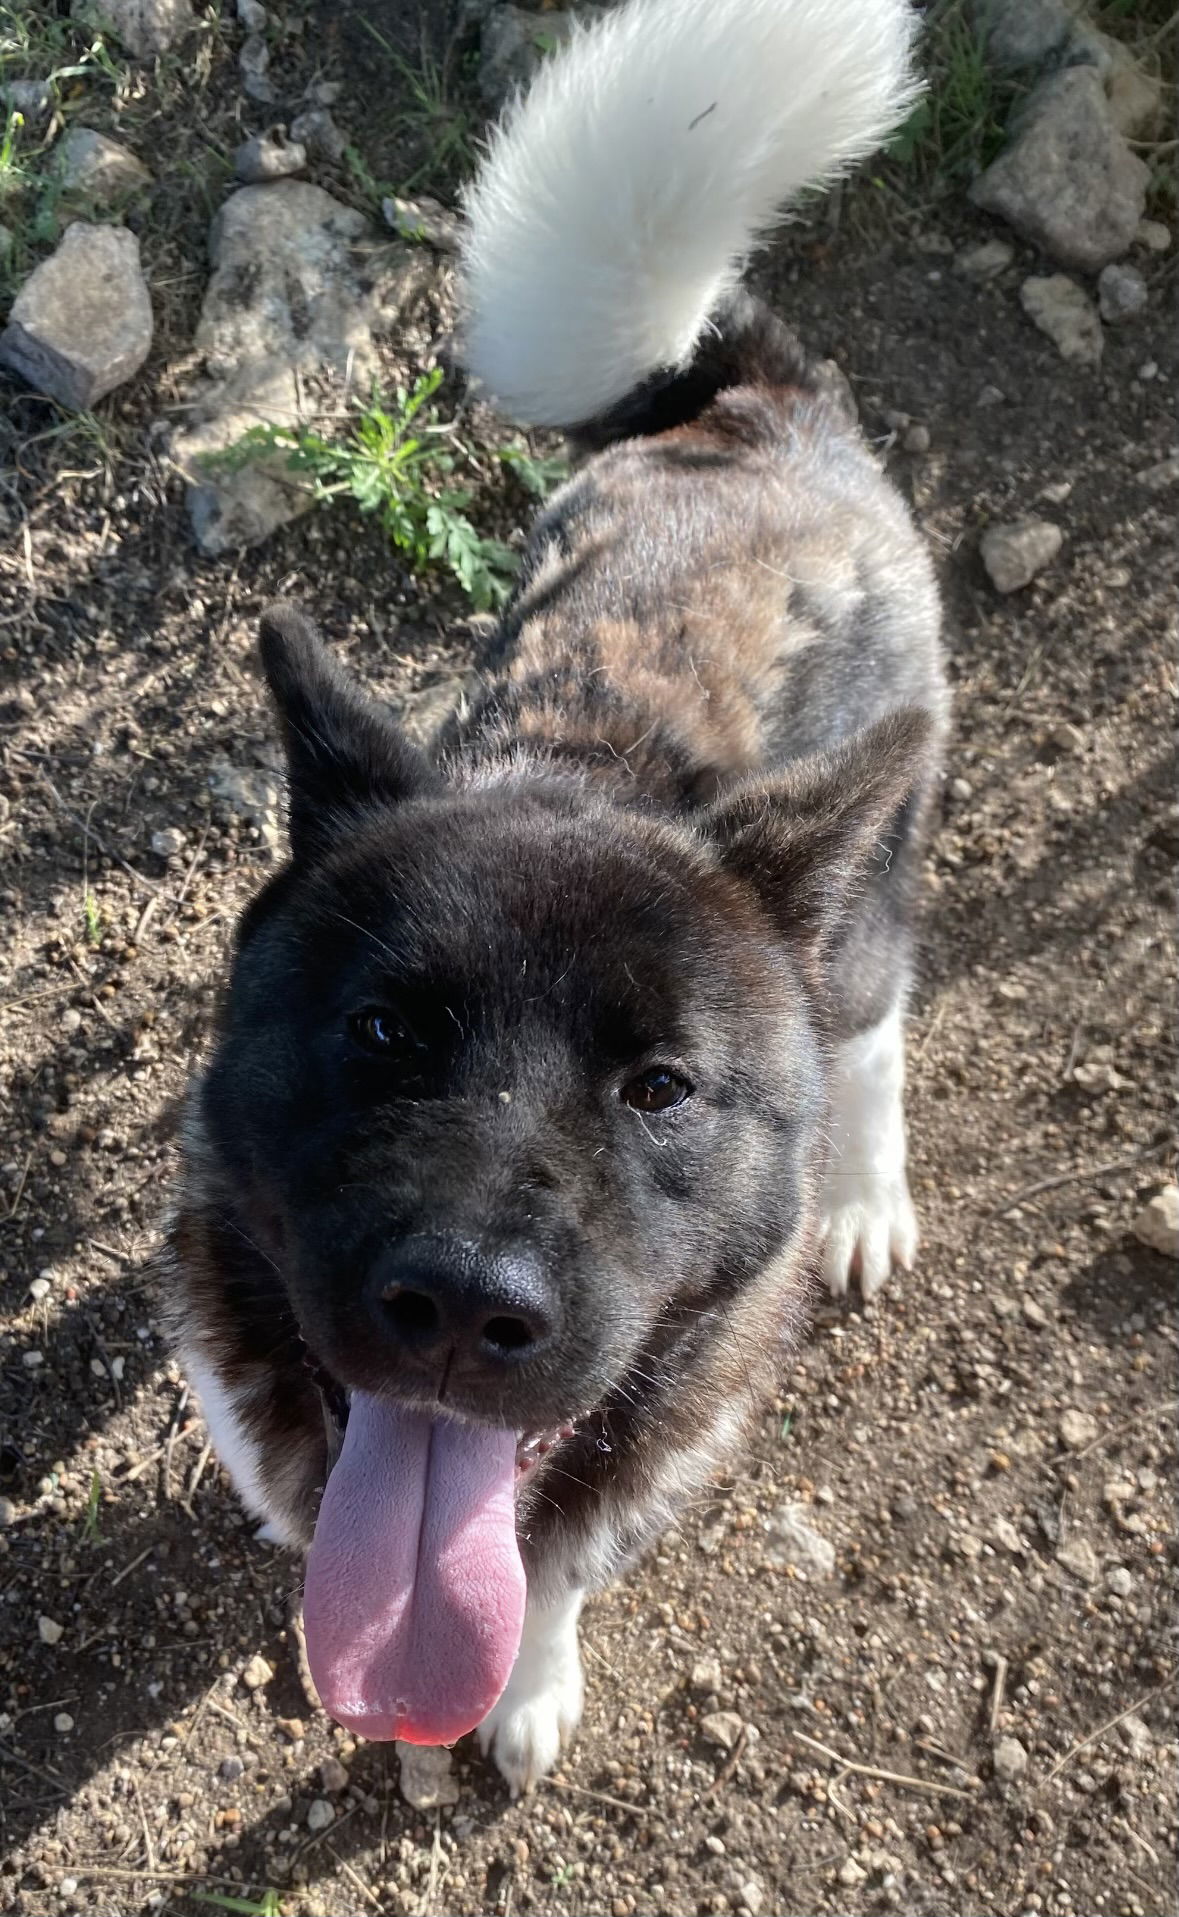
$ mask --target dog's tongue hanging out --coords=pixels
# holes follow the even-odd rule
[[[369,1739],[435,1744],[451,1742],[476,1726],[503,1692],[520,1644],[526,1586],[515,1531],[516,1436],[513,1432],[456,1424],[357,1393],[352,1398],[342,1452],[325,1489],[306,1571],[304,1618],[310,1672],[330,1716]]]

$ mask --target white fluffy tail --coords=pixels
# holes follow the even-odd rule
[[[913,100],[910,55],[914,18],[908,0],[632,0],[619,11],[575,33],[566,47],[543,64],[529,92],[508,109],[466,200],[467,365],[509,414],[537,425],[570,426],[606,411],[658,369],[685,366],[712,310],[739,278],[750,248],[792,198],[872,151]]]

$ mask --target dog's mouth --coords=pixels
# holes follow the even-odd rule
[[[576,1420],[527,1433],[460,1421],[447,1413],[342,1388],[309,1359],[323,1405],[330,1468],[307,1561],[304,1615],[310,1669],[325,1707],[337,1721],[370,1739],[449,1744],[481,1722],[505,1687],[520,1644],[526,1580],[517,1541],[516,1500],[518,1488],[576,1429]]]

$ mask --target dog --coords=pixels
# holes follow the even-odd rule
[[[870,1297],[917,1243],[905,1173],[903,1027],[925,822],[937,787],[947,708],[933,571],[905,506],[795,336],[740,285],[748,252],[794,195],[873,149],[912,98],[906,0],[639,0],[573,36],[505,115],[466,202],[465,364],[509,416],[568,432],[576,468],[538,517],[478,689],[423,750],[339,668],[299,610],[279,605],[262,619],[261,656],[288,754],[290,858],[244,912],[215,1048],[190,1098],[166,1274],[175,1344],[221,1460],[268,1535],[307,1553],[304,1613],[310,1668],[327,1711],[364,1737],[445,1744],[475,1729],[515,1794],[545,1775],[581,1716],[578,1613],[733,1452],[781,1375],[814,1277]]]

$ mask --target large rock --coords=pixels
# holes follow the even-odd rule
[[[430,255],[378,238],[364,217],[312,183],[284,180],[242,189],[227,202],[213,222],[210,245],[213,269],[196,338],[211,381],[198,396],[193,424],[172,443],[174,456],[190,482],[189,511],[198,543],[209,554],[254,544],[307,508],[310,500],[280,456],[236,469],[203,463],[237,443],[252,426],[298,424],[303,380],[333,376],[365,394],[378,371],[373,337],[392,329],[431,279]]]
[[[1147,166],[1131,152],[1114,122],[1100,75],[1093,65],[1081,65],[1054,74],[1039,83],[1015,120],[1009,145],[971,187],[971,196],[977,205],[1006,219],[1018,231],[1063,264],[1094,272],[1129,249],[1143,212],[1150,175]]]
[[[91,128],[74,124],[63,136],[55,152],[60,184],[66,192],[101,204],[149,185],[152,177],[147,168],[124,146]]]
[[[1041,66],[1065,49],[1076,23],[1080,0],[1073,4],[1068,0],[969,0],[969,18],[982,39],[990,62],[1000,70],[1017,71]]]
[[[1084,20],[1079,20],[1070,39],[1067,52],[1070,63],[1089,63],[1095,67],[1102,81],[1114,125],[1129,138],[1144,137],[1156,131],[1163,117],[1166,90],[1159,77],[1142,66],[1127,46]]]
[[[146,360],[153,338],[153,317],[147,285],[141,269],[138,239],[124,227],[76,222],[69,226],[55,252],[35,270],[18,294],[0,342],[0,361],[42,392],[72,410],[85,410],[133,376]]]
[[[88,24],[111,30],[123,48],[136,58],[148,59],[167,52],[180,43],[195,26],[196,20],[189,0],[73,0],[72,16]]]
[[[1084,289],[1067,275],[1030,276],[1020,287],[1020,303],[1035,325],[1051,339],[1064,359],[1073,363],[1095,366],[1101,361],[1104,339],[1097,308]]]

